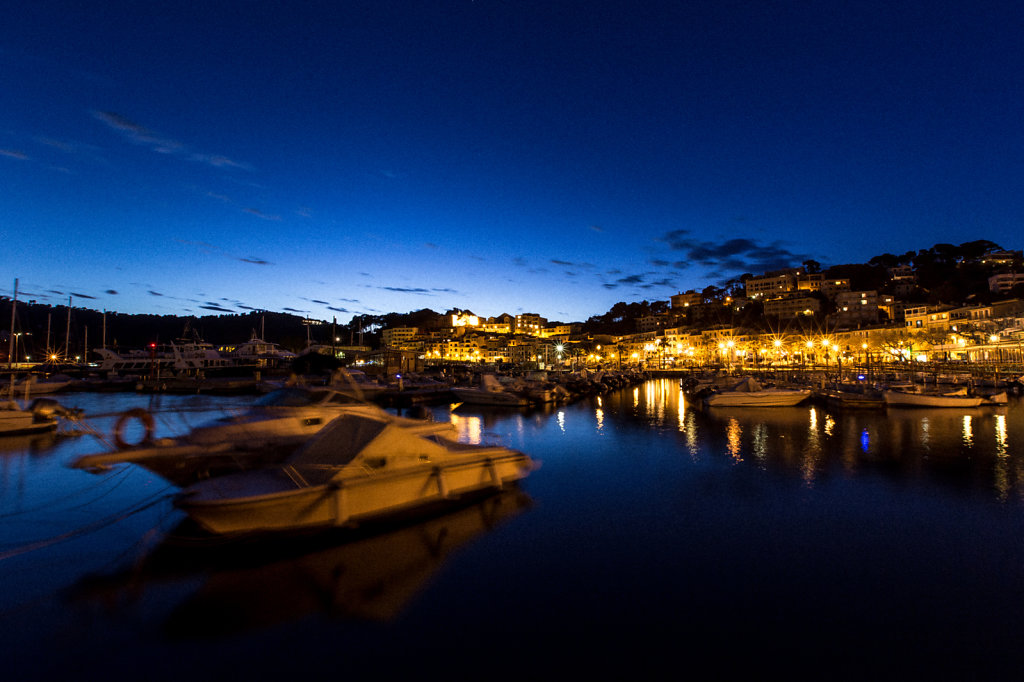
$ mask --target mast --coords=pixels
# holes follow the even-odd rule
[[[15,339],[14,333],[15,327],[15,314],[17,298],[18,284],[18,279],[15,277],[14,284],[14,290],[11,305],[11,318],[9,343],[8,368],[9,370],[13,368],[13,362]],[[11,381],[12,393],[13,391],[13,376]]]
[[[70,337],[70,326],[71,314],[72,296],[69,295],[68,309],[67,314],[66,334],[64,352],[64,357],[66,361],[70,354],[70,347],[69,343]]]

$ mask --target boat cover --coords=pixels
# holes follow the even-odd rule
[[[741,392],[755,392],[764,390],[761,384],[753,377],[746,377],[734,385],[730,390]]]
[[[426,439],[391,419],[365,415],[352,414],[339,417],[329,423],[286,462],[300,473],[305,480],[314,485],[330,481],[341,468],[353,462],[359,456],[368,467],[386,459],[431,460],[443,457],[448,451],[445,446],[436,441]]]

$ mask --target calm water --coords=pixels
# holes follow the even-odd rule
[[[549,678],[553,674],[663,678],[666,665],[676,676],[726,678],[739,673],[822,679],[1020,679],[1024,630],[1024,404],[974,410],[843,412],[811,407],[701,412],[685,407],[675,381],[659,380],[549,411],[522,413],[436,407],[436,419],[454,419],[465,441],[496,441],[525,451],[542,463],[518,491],[412,525],[270,542],[231,543],[189,535],[169,502],[174,489],[143,470],[125,466],[99,476],[67,468],[73,456],[103,449],[93,437],[0,440],[0,667],[6,679],[263,679],[307,673],[366,680],[372,673],[413,673],[427,679]],[[99,432],[110,433],[116,412],[138,404],[160,411],[159,430],[174,434],[250,398],[164,397],[156,403],[135,394],[68,394],[59,400],[84,409]]]

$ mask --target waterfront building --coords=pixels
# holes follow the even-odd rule
[[[670,304],[672,309],[680,309],[703,303],[703,295],[699,292],[691,290],[686,292],[681,292],[670,297]]]
[[[579,325],[565,324],[567,325],[558,325],[547,327],[541,330],[539,335],[543,338],[556,340],[567,341],[573,334],[579,332]]]
[[[766,274],[762,276],[748,278],[744,284],[746,297],[753,299],[776,297],[792,292],[796,290],[796,271],[783,271]]]
[[[644,316],[640,317],[635,320],[636,327],[638,332],[644,332],[653,331],[667,327],[674,318],[667,313],[659,313],[657,314]]]
[[[878,322],[879,316],[878,293],[872,290],[865,291],[847,291],[837,293],[835,299],[836,310],[833,316],[836,327],[849,327],[867,324],[873,324]]]
[[[1004,250],[1000,251],[991,251],[987,252],[982,256],[981,263],[985,265],[998,266],[1010,266],[1019,265],[1024,258],[1024,252],[1017,250]]]
[[[1014,287],[1020,284],[1024,284],[1024,273],[1018,272],[1007,272],[993,275],[988,278],[988,282],[989,290],[995,293],[1004,294],[1008,292]]]
[[[823,274],[819,273],[805,273],[797,276],[796,281],[796,285],[797,291],[816,292],[821,290],[823,281]]]
[[[949,312],[952,306],[917,306],[905,309],[905,327],[915,330],[935,329],[948,330],[950,326],[950,317]]]
[[[821,281],[820,292],[825,296],[831,300],[835,300],[836,296],[840,293],[850,291],[851,287],[850,280],[845,278],[835,278]]]
[[[898,265],[893,267],[887,268],[887,273],[890,281],[895,282],[916,282],[916,273],[911,265]]]
[[[397,327],[382,330],[381,335],[382,343],[383,347],[398,348],[412,342],[419,334],[419,329],[416,327]]]
[[[475,328],[480,326],[480,318],[469,311],[455,310],[450,316],[450,326],[454,328]]]
[[[515,323],[513,332],[517,334],[525,334],[536,335],[547,325],[547,320],[539,315],[531,313],[523,313],[515,316]]]
[[[764,301],[764,315],[774,317],[781,317],[810,316],[820,312],[821,301],[815,297],[803,295],[793,295]]]

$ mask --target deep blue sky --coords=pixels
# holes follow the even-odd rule
[[[663,300],[680,291],[815,258],[824,265],[865,261],[876,255],[985,238],[1018,249],[1024,202],[1024,4],[1017,2],[702,2],[512,1],[142,2],[38,1],[0,4],[0,213],[2,293],[19,277],[19,298],[129,312],[179,314],[264,308],[346,320],[357,314],[463,307],[485,316],[526,311],[569,322],[605,312],[617,301]]]

